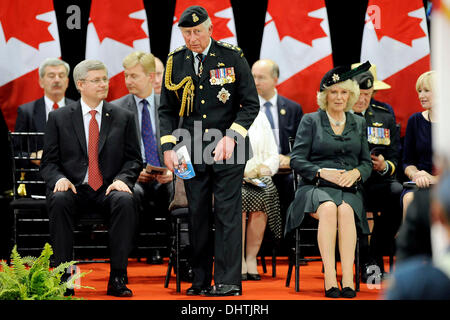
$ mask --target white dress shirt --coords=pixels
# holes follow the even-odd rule
[[[84,124],[84,129],[86,140],[86,146],[88,150],[89,142],[89,125],[91,118],[90,110],[96,110],[97,112],[95,116],[95,118],[98,124],[99,128],[99,132],[100,132],[101,126],[102,110],[103,106],[103,101],[93,109],[88,106],[83,100],[82,98],[80,99],[82,110],[82,116]],[[88,171],[87,169],[86,174],[83,183],[88,183]]]
[[[278,95],[276,89],[275,90],[275,94],[271,99],[267,100],[258,95],[260,103],[260,111],[264,113],[265,115],[265,108],[267,108],[263,105],[268,101],[273,105],[270,109],[274,123],[273,133],[279,154],[281,150],[279,139],[279,117],[278,112],[277,99]]]
[[[48,119],[48,114],[52,111],[54,110],[53,107],[54,102],[46,96],[44,95],[45,106],[46,114],[46,122]],[[57,103],[59,108],[65,106],[65,99],[64,97],[59,101]]]

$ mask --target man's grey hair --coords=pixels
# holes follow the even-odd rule
[[[73,72],[73,76],[75,84],[77,84],[77,81],[86,79],[88,72],[94,70],[105,70],[108,75],[107,66],[102,62],[98,60],[91,60],[87,59],[89,60],[84,60],[77,64],[74,69]]]
[[[68,76],[70,71],[70,67],[68,63],[60,59],[56,58],[48,58],[44,60],[39,67],[39,77],[42,78],[45,76],[45,68],[48,66],[58,66],[62,65],[65,67],[66,71],[66,75]]]

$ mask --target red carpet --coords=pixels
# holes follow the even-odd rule
[[[168,262],[166,258],[163,265],[149,265],[145,261],[139,262],[134,259],[130,259],[128,269],[129,287],[133,292],[134,296],[130,298],[117,298],[106,295],[106,290],[109,273],[109,263],[99,263],[79,264],[81,271],[93,271],[81,279],[81,285],[93,287],[97,290],[85,289],[76,289],[76,297],[82,297],[88,300],[206,300],[319,300],[329,299],[324,296],[322,266],[321,262],[309,262],[307,266],[300,266],[300,292],[295,292],[294,272],[292,276],[290,287],[285,286],[288,264],[287,258],[281,256],[277,260],[277,276],[273,279],[271,267],[271,257],[266,257],[267,273],[263,275],[261,266],[259,264],[259,272],[262,277],[262,281],[243,281],[243,296],[215,298],[199,296],[199,297],[186,296],[184,291],[192,285],[187,282],[181,282],[181,293],[176,292],[175,276],[173,273],[168,288],[164,288],[164,281]],[[385,284],[381,284],[380,289],[374,288],[370,289],[367,284],[361,283],[360,291],[354,300],[377,300],[382,299],[382,295]],[[340,273],[340,266],[338,262],[338,282]],[[387,263],[384,269],[389,270]],[[341,300],[350,300],[342,298]]]

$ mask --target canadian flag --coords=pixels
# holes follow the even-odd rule
[[[449,106],[450,96],[450,62],[449,58],[450,46],[450,0],[433,1],[432,24],[432,55],[433,67],[436,71],[436,78],[435,91],[436,91],[434,112],[436,112],[438,121],[433,127],[433,146],[434,154],[445,161],[447,170],[450,170],[450,146],[449,142],[450,132],[450,127],[447,122],[450,117],[450,110]]]
[[[416,81],[419,76],[430,69],[430,50],[425,11],[422,0],[395,1],[387,0],[369,0],[366,15],[366,22],[364,27],[361,54],[361,62],[368,60],[377,66],[377,78],[387,83],[392,87],[388,90],[383,90],[376,93],[375,99],[389,104],[393,107],[397,120],[401,125],[401,136],[404,136],[408,119],[413,113],[423,110],[419,102],[415,88]]]
[[[260,54],[261,59],[271,59],[279,65],[280,75],[277,89],[278,93],[301,104],[304,113],[317,111],[316,93],[319,89],[320,81],[324,74],[333,67],[331,42],[330,37],[327,13],[324,0],[310,1],[269,0]],[[285,14],[288,7],[290,14]]]
[[[39,84],[38,68],[42,61],[49,57],[60,57],[61,54],[57,22],[52,0],[16,0],[12,1],[0,1],[0,105],[9,130],[14,130],[18,106],[39,98],[43,96],[43,91]]]
[[[138,50],[146,52],[150,52],[150,45],[147,18],[143,0],[92,0],[91,4],[89,24],[87,29],[86,52],[86,59],[94,59],[102,61],[107,67],[110,80],[108,97],[108,101],[114,100],[128,94],[125,84],[122,62],[125,57],[132,52]]]
[[[206,9],[213,25],[213,31],[212,38],[232,44],[237,46],[237,41],[235,27],[234,16],[231,4],[229,0],[222,0],[224,1],[217,0],[213,1],[207,0],[196,1],[195,5],[199,5]],[[170,50],[171,51],[185,44],[184,40],[177,25],[180,17],[184,10],[193,5],[191,0],[177,0],[174,15],[171,37]]]

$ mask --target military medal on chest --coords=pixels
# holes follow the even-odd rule
[[[386,128],[374,127],[367,127],[368,137],[368,142],[372,144],[390,145],[390,130]]]
[[[222,68],[210,70],[210,80],[211,85],[222,85],[235,82],[235,76],[234,67],[229,67],[227,68]]]

